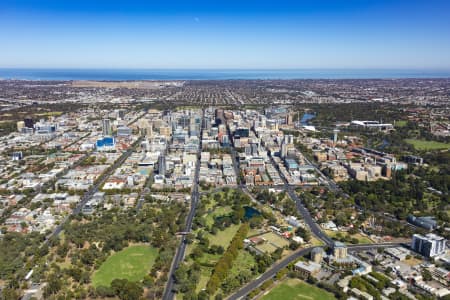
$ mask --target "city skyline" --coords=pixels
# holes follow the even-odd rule
[[[39,5],[26,1],[3,1],[0,5],[0,26],[4,43],[0,60],[0,68],[51,68],[210,69],[394,69],[450,69],[450,5],[444,1],[354,1],[299,1],[295,3],[262,1],[215,3],[200,1],[186,3],[177,1],[166,4],[159,2],[146,3],[142,1],[125,3],[117,1],[100,1],[93,4],[83,1],[67,4],[54,1],[39,1]]]

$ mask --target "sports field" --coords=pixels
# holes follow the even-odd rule
[[[282,283],[277,286],[260,299],[267,300],[292,299],[293,300],[333,300],[336,298],[332,294],[326,291],[312,285],[306,283],[298,279],[287,279]]]
[[[278,248],[282,248],[285,246],[289,245],[289,241],[280,236],[272,232],[268,232],[261,235],[259,237],[263,238],[268,242],[265,242],[256,246],[257,249],[265,253],[269,253],[270,254],[277,250]]]
[[[157,249],[146,245],[137,245],[128,247],[121,251],[114,254],[107,259],[93,275],[92,282],[95,287],[102,285],[105,286],[109,286],[113,279],[127,279],[130,281],[140,281],[150,270],[158,254]]]
[[[420,150],[433,150],[450,149],[450,144],[446,143],[438,142],[434,141],[430,141],[414,139],[405,139],[404,141],[407,143],[412,145],[415,149]]]

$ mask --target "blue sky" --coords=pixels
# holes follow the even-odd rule
[[[351,0],[333,1],[329,0],[289,1],[278,0],[178,1],[131,1],[77,0],[67,1],[29,0],[0,0],[0,67],[75,68],[394,68],[417,69],[450,69],[450,1],[430,0]]]

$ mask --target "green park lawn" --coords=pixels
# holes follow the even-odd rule
[[[274,288],[260,299],[265,300],[276,300],[281,299],[304,300],[332,300],[336,298],[330,293],[317,287],[311,285],[297,279],[288,279]]]
[[[216,217],[225,216],[231,213],[232,212],[232,208],[229,206],[219,206],[221,207],[216,207],[213,212],[209,213],[205,216],[205,221],[207,226],[212,226],[214,223]]]
[[[407,121],[405,120],[400,120],[395,122],[395,127],[405,127],[407,125]]]
[[[449,143],[445,143],[434,141],[430,141],[414,139],[405,139],[404,141],[407,143],[412,145],[417,150],[433,150],[450,149],[450,145]]]
[[[217,234],[213,235],[212,234],[208,234],[208,238],[210,242],[210,246],[211,245],[223,246],[225,250],[229,245],[240,226],[236,224],[232,224],[232,225],[226,228],[222,231],[218,231]]]
[[[237,258],[236,259],[233,263],[233,265],[229,273],[229,276],[233,276],[234,277],[238,276],[241,272],[245,270],[251,272],[252,267],[254,267],[256,263],[255,258],[247,251],[243,249],[241,249],[238,254]]]
[[[202,267],[201,270],[200,277],[196,290],[197,293],[206,288],[207,282],[208,282],[210,277],[211,277],[212,269],[214,268],[206,267]]]
[[[92,282],[95,287],[103,285],[104,286],[109,286],[114,279],[125,279],[136,282],[142,280],[145,275],[149,272],[158,254],[158,249],[145,245],[137,245],[135,246],[131,246],[126,248],[121,251],[114,254],[107,259],[93,275]]]
[[[355,238],[358,240],[358,244],[370,244],[374,242],[366,236],[363,235],[359,233],[357,233],[353,235],[350,235],[351,238]],[[339,231],[324,230],[327,235],[332,238],[335,239],[339,232]],[[340,232],[342,236],[346,236],[348,234],[345,232]]]

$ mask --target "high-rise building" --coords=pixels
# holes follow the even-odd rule
[[[221,123],[218,127],[219,134],[220,133],[226,134],[227,130],[226,129],[226,125],[222,124]]]
[[[287,156],[288,152],[289,149],[293,147],[292,144],[293,146],[294,139],[293,135],[285,135],[282,142],[281,147],[281,151],[280,155],[283,159],[284,158]]]
[[[166,168],[166,164],[165,155],[163,154],[161,154],[158,159],[158,174],[162,176],[165,176]]]
[[[118,115],[117,113],[118,119],[123,120],[124,120],[125,116],[125,110],[121,109],[119,110],[118,111]]]
[[[30,117],[28,117],[24,119],[24,121],[25,127],[30,128],[34,128],[34,122],[32,118]]]
[[[281,151],[280,155],[283,159],[284,158],[287,156],[287,144],[286,144],[283,142],[281,146]]]
[[[110,119],[103,119],[102,123],[103,127],[103,136],[112,136],[112,131]]]
[[[414,234],[411,245],[412,250],[421,254],[426,257],[434,257],[445,253],[446,249],[446,240],[442,237],[432,233],[430,233],[424,236],[420,234]]]
[[[249,145],[245,145],[244,149],[246,157],[247,156],[251,156],[252,154],[252,150],[251,145],[247,144]]]
[[[290,145],[294,143],[294,139],[293,135],[289,134],[290,135],[285,135],[284,139],[285,143]]]
[[[251,146],[251,153],[253,156],[257,156],[258,154],[258,144],[254,143],[250,144]]]
[[[229,144],[230,144],[228,135],[223,135],[221,141],[223,146],[229,146]]]
[[[25,122],[23,121],[18,121],[17,124],[17,130],[18,132],[22,132],[22,130],[25,126]]]
[[[338,135],[339,131],[338,129],[334,129],[333,132],[333,142],[335,146],[336,144],[338,139]]]
[[[339,260],[340,259],[345,259],[347,256],[347,246],[344,244],[340,242],[335,242],[333,246],[333,254],[335,258],[335,259]]]
[[[21,160],[23,159],[23,155],[22,151],[16,151],[18,152],[13,152],[12,155],[12,160]]]
[[[293,121],[293,115],[290,113],[286,115],[286,124],[288,125],[292,125]]]
[[[167,126],[161,126],[159,129],[161,135],[168,137],[172,136],[171,135],[171,131],[172,133],[171,127]]]
[[[321,247],[317,247],[313,249],[312,248],[311,255],[311,260],[316,263],[320,264],[322,262],[324,255],[325,254],[323,249]]]

